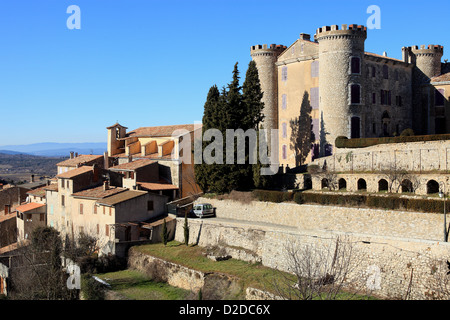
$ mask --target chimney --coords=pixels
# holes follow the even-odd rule
[[[78,153],[76,151],[75,156],[75,158],[78,157]]]
[[[311,37],[310,34],[301,33],[300,35],[300,39],[303,40],[311,41],[310,40]]]
[[[74,153],[72,150],[70,153],[70,159],[73,159],[74,157]]]
[[[385,50],[383,53],[384,58],[385,57],[387,57],[387,52]]]
[[[34,174],[31,175],[31,180],[30,181],[31,183],[35,182],[34,179]]]
[[[109,190],[109,180],[105,180],[103,184],[103,190],[105,191]]]

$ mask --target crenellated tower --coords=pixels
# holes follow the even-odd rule
[[[279,55],[286,49],[286,46],[273,44],[269,46],[265,44],[263,45],[256,45],[251,47],[251,56],[257,67],[263,96],[262,100],[264,103],[264,108],[263,113],[265,117],[262,124],[265,129],[278,129],[278,75],[277,68],[275,64]]]
[[[423,85],[429,83],[431,78],[441,75],[441,61],[444,51],[443,46],[439,45],[420,45],[422,46],[403,47],[402,49],[403,61],[414,65],[412,84],[414,94],[413,95],[413,129],[416,134],[428,134],[433,132],[434,125],[431,122],[430,111],[428,105],[428,93],[423,92],[424,89]]]
[[[319,43],[319,87],[320,97],[319,101],[320,123],[320,155],[324,156],[332,153],[332,149],[338,136],[345,136],[349,138],[357,138],[362,137],[364,122],[364,89],[363,80],[365,41],[367,37],[367,27],[354,24],[348,26],[343,24],[340,29],[338,25],[327,26],[317,29],[314,39]]]

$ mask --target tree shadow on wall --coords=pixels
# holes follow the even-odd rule
[[[319,157],[324,157],[332,155],[332,146],[327,140],[327,136],[330,133],[326,131],[325,123],[323,119],[323,112],[321,112],[320,121],[319,146],[320,145]]]
[[[295,163],[296,167],[303,165],[307,157],[312,150],[313,144],[316,138],[313,129],[313,122],[311,114],[312,108],[310,104],[309,95],[307,91],[305,91],[303,96],[301,105],[300,109],[300,113],[298,117],[290,120],[291,135],[290,140],[290,148],[295,151]]]

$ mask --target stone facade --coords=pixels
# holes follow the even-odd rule
[[[212,203],[217,209],[217,219],[190,220],[190,242],[203,246],[231,247],[235,250],[251,252],[253,256],[258,256],[263,265],[286,271],[292,262],[286,252],[287,245],[294,244],[300,248],[311,244],[317,248],[334,247],[338,238],[344,244],[351,244],[352,256],[355,266],[348,278],[352,285],[365,292],[393,299],[429,299],[438,293],[437,288],[447,271],[445,263],[450,253],[450,245],[440,241],[442,237],[442,215],[365,209],[316,206],[284,203],[280,204],[260,202],[252,202],[248,204],[228,200],[198,199]],[[176,228],[175,240],[183,241],[183,228]],[[180,218],[177,225],[183,225],[184,220]]]
[[[390,136],[397,134],[408,128],[413,128],[416,134],[430,134],[447,132],[450,125],[447,125],[446,109],[435,111],[433,101],[422,101],[434,96],[435,86],[430,84],[430,79],[449,71],[448,63],[441,63],[443,47],[434,45],[407,47],[402,48],[403,56],[401,60],[365,51],[365,42],[367,38],[367,28],[359,25],[334,25],[318,28],[313,41],[310,35],[302,33],[297,41],[281,52],[283,46],[251,46],[251,55],[258,68],[266,106],[264,113],[271,122],[278,119],[271,127],[279,129],[279,154],[280,164],[287,165],[291,168],[334,153],[335,139],[339,136],[345,136],[349,138]],[[299,148],[293,140],[303,140],[304,147]],[[296,123],[301,123],[302,129],[295,130]]]

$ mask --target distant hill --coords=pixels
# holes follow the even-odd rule
[[[54,143],[48,142],[46,143],[40,143],[25,145],[12,145],[0,146],[0,153],[9,154],[26,154],[39,156],[52,157],[64,157],[69,155],[71,151],[80,154],[98,154],[100,155],[107,151],[107,144],[102,142],[98,143]]]

